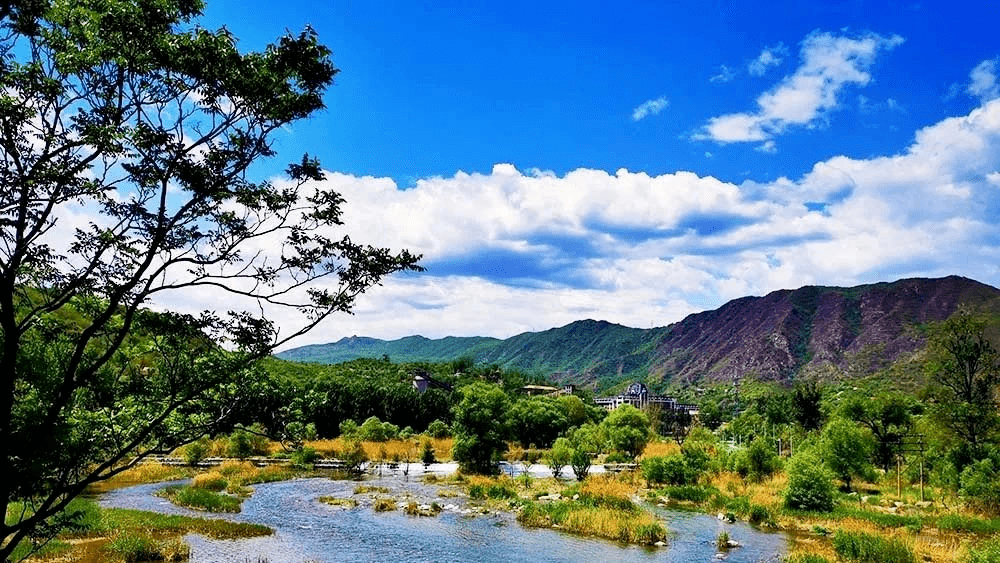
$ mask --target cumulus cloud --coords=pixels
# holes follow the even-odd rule
[[[784,58],[788,54],[788,50],[782,43],[778,43],[777,45],[763,49],[756,59],[752,60],[748,65],[748,71],[751,75],[758,76],[763,76],[770,67],[780,65]]]
[[[997,67],[998,59],[984,60],[974,68],[970,73],[970,81],[966,89],[968,94],[979,99],[984,102],[990,100],[1000,97],[1000,83],[997,76]]]
[[[344,228],[354,240],[423,254],[427,273],[394,276],[362,297],[353,315],[334,317],[293,345],[330,341],[355,334],[380,337],[470,335],[508,337],[521,332],[543,330],[588,317],[639,327],[661,326],[734,298],[809,284],[850,285],[914,276],[964,275],[997,285],[1000,281],[1000,227],[995,220],[1000,208],[1000,99],[990,101],[966,115],[949,118],[916,132],[910,147],[900,153],[864,159],[839,156],[818,162],[803,177],[737,184],[685,171],[653,176],[639,172],[578,169],[562,175],[499,164],[487,173],[464,173],[423,179],[403,190],[390,179],[329,173],[324,186],[345,196]],[[218,305],[220,296],[199,289],[162,305],[190,311]],[[280,325],[291,322],[287,312],[275,311],[272,319]]]
[[[662,96],[658,98],[645,101],[634,109],[632,115],[633,121],[638,121],[650,116],[658,114],[669,105],[669,101],[664,97]]]
[[[868,33],[856,37],[835,35],[828,33],[813,33],[803,41],[800,55],[801,63],[797,70],[769,91],[757,97],[757,111],[727,114],[712,118],[693,138],[713,140],[720,143],[755,142],[773,138],[792,126],[813,127],[838,105],[838,95],[848,85],[864,86],[871,81],[870,68],[880,52],[892,49],[902,43],[903,39],[896,35],[889,37]]]

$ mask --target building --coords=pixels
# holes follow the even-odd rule
[[[430,374],[423,370],[420,370],[414,374],[412,385],[418,393],[423,394],[427,389],[432,388],[442,389],[448,391],[452,391],[452,385],[442,382],[431,377]]]
[[[699,409],[697,405],[679,403],[675,398],[661,395],[651,395],[646,385],[640,382],[636,382],[629,385],[625,392],[616,396],[595,398],[595,403],[608,410],[616,410],[620,405],[629,404],[641,410],[652,406],[657,406],[665,410],[685,412],[693,417],[698,415]]]
[[[530,396],[542,395],[553,396],[557,396],[573,394],[575,389],[573,385],[568,385],[560,388],[552,386],[538,385],[525,385],[518,389],[519,393]]]

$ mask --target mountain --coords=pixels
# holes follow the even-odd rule
[[[1000,290],[967,278],[955,276],[936,279],[917,278],[847,288],[812,286],[733,300],[717,309],[691,315],[667,327],[636,329],[603,321],[585,320],[537,333],[524,333],[504,340],[482,337],[451,337],[431,340],[418,335],[390,341],[358,337],[343,338],[336,343],[306,346],[277,354],[287,360],[335,363],[361,357],[388,356],[395,361],[447,361],[467,355],[478,361],[545,375],[560,383],[592,384],[602,390],[627,380],[640,379],[662,386],[711,381],[728,381],[737,376],[768,380],[789,380],[805,370],[822,370],[831,367],[862,376],[922,348],[924,342],[919,327],[924,324],[944,320],[960,308],[1000,315]]]

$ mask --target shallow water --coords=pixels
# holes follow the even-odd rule
[[[519,526],[510,514],[463,515],[464,499],[439,496],[440,487],[397,476],[387,476],[363,482],[315,478],[256,485],[254,494],[243,504],[243,513],[215,516],[267,525],[276,531],[272,536],[239,540],[214,540],[191,534],[186,539],[192,548],[191,563],[247,563],[265,559],[270,563],[319,563],[372,561],[408,563],[486,561],[510,562],[647,561],[693,562],[719,560],[714,544],[716,536],[723,530],[743,546],[729,551],[722,560],[737,563],[777,561],[786,550],[786,537],[779,533],[767,533],[742,523],[728,524],[706,514],[655,509],[672,533],[666,548],[626,546],[602,540],[583,538],[548,529],[529,529]],[[205,513],[178,507],[152,494],[165,483],[115,490],[102,497],[103,506],[131,508],[205,517]],[[371,495],[352,495],[358,484],[384,486],[391,490],[382,496],[428,503],[434,501],[448,508],[437,517],[411,517],[399,510],[377,513],[370,507]],[[318,496],[354,497],[363,503],[357,508],[343,509],[317,502]]]

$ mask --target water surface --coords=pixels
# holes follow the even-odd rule
[[[272,536],[238,540],[215,540],[191,534],[186,539],[192,548],[191,563],[242,563],[266,560],[270,563],[390,562],[403,563],[487,561],[506,562],[571,562],[588,561],[643,562],[674,562],[727,561],[735,563],[778,561],[786,550],[785,534],[764,532],[742,523],[730,524],[700,513],[655,509],[672,534],[666,547],[627,546],[603,540],[583,538],[549,529],[529,529],[519,526],[510,513],[466,514],[465,499],[439,495],[443,487],[425,484],[412,477],[388,476],[364,482],[312,478],[256,485],[241,513],[211,516],[263,524],[276,530]],[[129,487],[107,493],[101,500],[103,506],[128,508],[206,517],[205,513],[178,507],[152,494],[166,483]],[[372,495],[352,495],[359,484],[384,486],[391,490],[385,496],[427,503],[434,501],[448,508],[437,517],[412,517],[398,511],[376,513],[370,506]],[[354,497],[363,503],[358,508],[342,509],[318,502],[318,496]],[[719,555],[715,547],[715,539],[721,530],[744,546]]]

